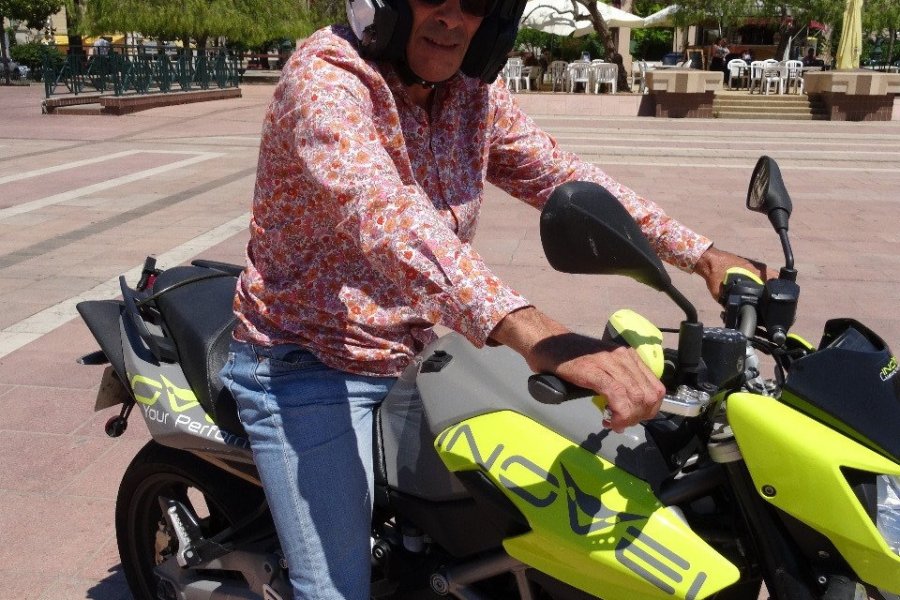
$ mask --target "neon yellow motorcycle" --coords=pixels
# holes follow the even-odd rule
[[[703,327],[692,304],[678,291],[628,213],[601,187],[585,183],[565,184],[554,193],[541,215],[541,236],[550,265],[563,272],[626,275],[668,295],[687,315],[677,330],[677,348],[663,348],[663,331],[632,311],[617,311],[607,323],[606,336],[634,347],[668,389],[660,415],[620,434],[600,428],[603,400],[547,374],[532,374],[519,356],[506,348],[475,349],[458,335],[446,335],[424,351],[398,381],[378,412],[375,435],[376,495],[372,526],[372,597],[547,600],[758,599],[762,591],[777,600],[896,599],[900,591],[900,370],[885,342],[862,324],[845,318],[828,321],[818,347],[791,333],[800,293],[787,231],[791,204],[776,163],[764,156],[756,166],[748,194],[748,208],[766,213],[781,238],[786,260],[778,278],[764,283],[748,272],[732,271],[723,285],[723,327]],[[78,309],[103,349],[82,359],[87,364],[107,364],[97,407],[123,406],[107,425],[109,435],[122,435],[133,407],[138,406],[154,439],[136,456],[123,479],[115,511],[122,567],[136,599],[290,599],[285,567],[244,433],[217,375],[234,321],[229,309],[238,267],[204,261],[160,271],[149,261],[135,290],[122,281],[123,301],[85,302]],[[775,376],[763,377],[763,353]]]

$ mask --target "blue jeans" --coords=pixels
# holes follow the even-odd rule
[[[352,375],[325,366],[313,355],[295,344],[266,347],[233,341],[221,377],[237,402],[240,419],[246,429],[289,570],[295,600],[368,600],[370,581],[370,531],[373,491],[372,441],[374,412],[396,379]]]

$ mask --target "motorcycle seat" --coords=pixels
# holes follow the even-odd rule
[[[236,283],[236,278],[233,272],[191,265],[174,267],[162,272],[154,283],[153,292],[160,295],[154,300],[163,320],[165,331],[175,345],[183,372],[200,405],[220,428],[245,438],[246,433],[237,416],[237,409],[233,398],[219,377],[219,371],[226,361],[232,331],[236,323],[232,307]]]

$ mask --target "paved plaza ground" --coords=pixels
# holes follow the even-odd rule
[[[114,504],[118,481],[131,458],[149,437],[138,414],[123,437],[106,438],[102,427],[111,412],[92,413],[101,368],[77,366],[76,358],[97,348],[73,309],[79,299],[116,297],[118,275],[128,272],[131,282],[145,255],[155,254],[164,268],[199,257],[242,262],[262,117],[273,86],[244,86],[242,99],[161,108],[124,117],[40,115],[41,87],[0,87],[0,512],[0,600],[114,600],[130,598],[119,565],[113,527]],[[791,233],[802,292],[796,331],[816,342],[825,319],[845,315],[864,321],[900,349],[900,122],[856,123],[701,120],[671,120],[579,114],[545,114],[551,104],[535,93],[522,101],[528,112],[566,148],[580,153],[725,248],[781,264],[781,247],[766,218],[743,208],[748,180],[757,157],[765,153],[778,159],[794,202]],[[675,326],[682,315],[665,297],[626,279],[565,276],[551,271],[541,253],[537,212],[490,187],[475,246],[502,277],[537,304],[578,330],[597,333],[612,310],[627,305],[663,326]],[[716,324],[718,311],[699,279],[678,273],[674,281],[695,301],[706,324]]]

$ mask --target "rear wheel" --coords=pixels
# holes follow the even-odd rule
[[[263,501],[262,489],[226,473],[190,453],[169,448],[150,441],[134,458],[123,476],[117,499],[115,516],[118,547],[124,573],[135,600],[158,600],[159,577],[153,572],[155,567],[173,556],[178,549],[178,542],[162,513],[159,497],[177,500],[194,513],[204,537],[211,537],[234,523],[258,507]]]

